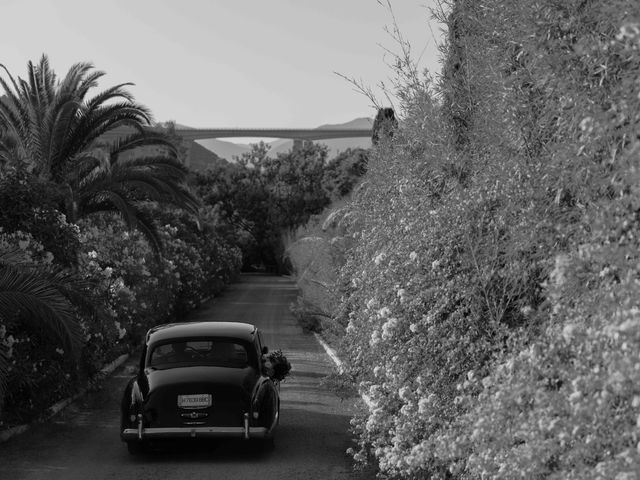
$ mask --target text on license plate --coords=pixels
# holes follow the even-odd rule
[[[187,408],[200,408],[207,407],[211,406],[212,402],[212,398],[211,394],[194,394],[190,395],[178,395],[178,407]]]

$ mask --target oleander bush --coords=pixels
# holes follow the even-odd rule
[[[68,222],[66,217],[58,208],[61,198],[58,187],[52,183],[33,176],[21,169],[7,169],[0,178],[0,224],[5,232],[28,232],[48,251],[56,258],[57,263],[67,266],[74,265],[80,245],[77,236],[77,227],[73,224]]]
[[[188,234],[184,233],[189,221],[176,213],[173,224],[157,225],[164,247],[164,256],[158,257],[140,232],[127,230],[124,224],[107,215],[83,220],[73,227],[80,250],[75,261],[78,275],[92,288],[84,294],[97,304],[94,312],[78,310],[78,320],[83,336],[83,345],[78,362],[63,347],[52,340],[48,332],[21,322],[19,318],[2,318],[0,325],[0,341],[7,352],[10,365],[7,381],[7,392],[0,420],[0,426],[19,423],[39,415],[57,399],[65,397],[98,373],[104,364],[140,344],[147,329],[157,324],[177,320],[198,306],[203,298],[219,294],[227,283],[239,272],[241,260],[238,248],[225,242],[215,231],[215,225],[209,222]],[[27,232],[19,231],[7,233],[0,229],[0,252],[19,252],[21,265],[35,266],[55,264],[55,257]]]
[[[59,398],[71,392],[77,378],[77,372],[75,368],[75,359],[66,354],[64,346],[50,341],[51,332],[35,322],[23,322],[18,315],[7,315],[5,311],[0,320],[0,353],[4,355],[8,367],[4,381],[3,416],[0,420],[0,426],[5,423],[11,424],[40,412],[51,404],[51,398]],[[10,254],[24,269],[45,269],[53,266],[53,255],[29,233],[21,231],[7,232],[0,226],[0,254]]]
[[[570,478],[633,479],[640,470],[640,390],[638,278],[640,111],[640,4],[627,0],[596,2],[548,0],[529,2],[458,0],[449,2],[445,20],[448,30],[442,75],[436,82],[419,72],[410,58],[401,56],[396,63],[400,125],[392,138],[383,139],[371,152],[367,172],[348,205],[332,212],[345,230],[347,250],[335,266],[339,270],[335,282],[341,299],[330,326],[344,334],[339,351],[345,363],[344,381],[355,383],[368,404],[351,422],[359,445],[352,452],[357,461],[377,463],[381,478]]]

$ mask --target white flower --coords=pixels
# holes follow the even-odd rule
[[[566,342],[570,342],[573,337],[574,337],[576,332],[577,332],[578,327],[574,324],[566,324],[562,331],[562,335],[563,337]]]
[[[533,308],[530,306],[528,305],[521,308],[520,311],[524,316],[528,316],[533,312]]]
[[[121,339],[127,334],[126,329],[122,328],[121,327],[120,323],[118,321],[114,321],[114,325],[115,325],[117,332],[118,330],[119,339]]]
[[[417,333],[418,329],[418,327],[415,323],[411,323],[413,324],[410,324],[409,329],[412,333]]]
[[[566,282],[566,277],[565,273],[570,261],[568,255],[564,254],[560,254],[555,257],[555,262],[554,269],[550,272],[549,276],[552,282],[558,287],[562,286]]]
[[[420,414],[425,414],[428,410],[430,401],[426,398],[421,398],[418,403],[418,410]]]
[[[628,23],[621,26],[619,32],[616,36],[617,41],[633,40],[636,38],[640,37],[640,24],[634,23]]]
[[[386,254],[384,253],[379,253],[374,259],[374,261],[375,265],[379,265],[386,256]]]
[[[410,260],[413,262],[415,262],[417,260],[418,256],[418,254],[414,251],[412,251],[409,256]]]
[[[579,401],[582,397],[582,393],[578,391],[575,391],[569,395],[569,400],[571,403],[575,403]]]
[[[384,323],[382,327],[382,339],[384,340],[388,340],[392,335],[394,330],[397,326],[399,322],[397,318],[393,317],[395,318],[391,318]]]
[[[579,128],[584,132],[591,133],[593,130],[593,118],[591,117],[585,117],[580,123]]]
[[[406,401],[404,402],[408,401],[409,397],[410,390],[408,386],[404,386],[399,390],[398,394],[401,400]]]
[[[98,256],[96,251],[95,250],[91,250],[93,251],[88,252],[87,256],[92,259],[96,259],[97,257]]]
[[[379,318],[385,318],[389,316],[391,312],[389,308],[388,307],[384,307],[378,311],[377,314]]]
[[[396,294],[399,299],[400,303],[403,304],[405,303],[406,299],[405,295],[406,293],[405,289],[398,289],[397,294]]]
[[[64,350],[61,348],[56,348],[55,350],[59,355],[63,355],[64,354]]]

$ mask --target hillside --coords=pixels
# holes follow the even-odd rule
[[[202,140],[198,140],[195,142],[222,158],[228,161],[232,161],[234,157],[240,156],[244,153],[250,151],[250,145],[238,144],[232,142],[216,139],[206,139]]]
[[[189,154],[189,166],[192,170],[199,171],[203,171],[209,167],[213,167],[218,163],[227,161],[220,157],[210,150],[195,142],[192,142]]]

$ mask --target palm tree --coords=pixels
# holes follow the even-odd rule
[[[43,55],[38,65],[28,62],[28,80],[13,77],[4,65],[0,65],[9,79],[0,78],[5,95],[0,101],[0,162],[26,169],[40,178],[57,184],[65,200],[62,208],[69,219],[75,221],[84,216],[106,211],[119,213],[130,228],[139,228],[157,249],[159,243],[152,222],[142,214],[141,203],[148,200],[171,204],[195,213],[199,202],[183,185],[187,170],[178,159],[175,145],[163,135],[146,131],[151,124],[151,114],[147,108],[136,103],[126,88],[130,83],[113,86],[88,99],[89,90],[94,88],[104,72],[96,71],[90,63],[74,64],[60,82],[51,68],[47,56]],[[100,145],[100,138],[106,133],[123,126],[133,128],[135,133],[109,146]],[[149,153],[143,156],[135,155],[142,150]]]
[[[91,306],[85,295],[89,287],[87,283],[80,280],[72,274],[58,269],[53,270],[25,265],[16,252],[0,252],[0,320],[3,324],[17,316],[21,319],[51,332],[52,338],[63,346],[77,360],[82,343],[82,334],[73,304],[79,304],[91,310]],[[6,381],[10,364],[9,349],[0,337],[0,412],[2,408],[2,400],[6,392]]]

